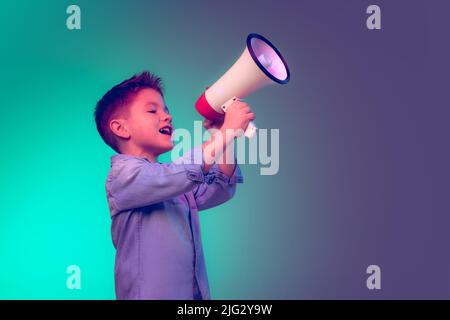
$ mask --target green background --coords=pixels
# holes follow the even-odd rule
[[[113,153],[103,142],[96,131],[92,115],[96,101],[112,86],[137,72],[149,70],[161,76],[165,82],[167,103],[173,115],[175,127],[183,127],[193,131],[193,121],[202,119],[194,110],[194,103],[203,90],[223,73],[243,51],[246,34],[255,31],[263,33],[267,30],[256,25],[237,26],[231,15],[212,25],[201,24],[198,18],[202,15],[182,1],[141,2],[137,1],[76,1],[81,8],[82,30],[69,31],[66,27],[68,1],[13,1],[0,3],[2,45],[6,50],[1,51],[2,71],[1,79],[3,124],[1,128],[3,157],[0,169],[2,206],[0,230],[1,261],[0,268],[0,298],[13,299],[111,299],[115,298],[113,281],[114,251],[110,236],[110,219],[103,185],[109,168],[109,158]],[[245,170],[246,181],[232,201],[221,206],[201,213],[202,235],[213,298],[240,298],[270,285],[274,279],[259,280],[266,274],[298,268],[294,264],[281,271],[278,262],[267,264],[267,258],[274,259],[281,253],[275,248],[283,232],[280,224],[264,222],[280,212],[265,209],[275,200],[260,196],[267,193],[275,196],[283,178],[283,169],[278,176],[259,176],[259,167],[249,166]],[[81,290],[67,290],[66,285],[66,268],[73,263],[81,267]],[[266,128],[270,121],[261,115],[260,126]],[[246,292],[240,289],[246,281],[253,287]],[[234,31],[224,34],[222,28],[230,24]],[[220,35],[221,40],[209,48],[205,43],[215,42]],[[205,2],[196,5],[205,8],[204,15],[207,7]],[[224,2],[218,7],[228,7]],[[251,183],[255,177],[259,183]]]

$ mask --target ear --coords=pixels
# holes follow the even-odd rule
[[[126,125],[126,121],[123,119],[114,119],[110,121],[109,126],[113,133],[118,136],[122,138],[126,139],[130,138],[130,133]]]

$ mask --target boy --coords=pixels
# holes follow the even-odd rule
[[[238,164],[227,164],[227,159],[218,165],[214,163],[222,154],[226,155],[227,147],[233,148],[234,138],[243,132],[254,115],[245,103],[237,101],[228,108],[223,120],[218,122],[205,121],[204,126],[208,129],[215,128],[219,129],[201,146],[195,148],[173,163],[163,164],[158,162],[158,155],[173,149],[171,116],[165,104],[161,79],[145,71],[117,85],[107,92],[97,104],[95,111],[95,119],[98,131],[105,142],[119,154],[111,157],[111,168],[106,181],[106,193],[112,221],[111,229],[113,244],[116,249],[115,270],[115,287],[117,299],[210,299],[210,294],[200,234],[198,211],[214,207],[228,200],[234,195],[237,182],[243,182]],[[231,129],[234,135],[227,134]]]

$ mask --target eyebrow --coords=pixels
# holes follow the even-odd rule
[[[148,102],[144,105],[147,106],[153,105],[157,107],[159,106],[159,103],[155,102]],[[164,107],[164,111],[166,111],[167,113],[171,113],[170,112],[169,108],[165,105]]]

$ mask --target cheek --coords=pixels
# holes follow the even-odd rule
[[[147,136],[152,135],[156,135],[158,132],[159,127],[158,126],[158,121],[157,121],[153,119],[145,119],[142,118],[135,121],[135,125],[134,128],[135,134],[139,135],[143,135]]]

